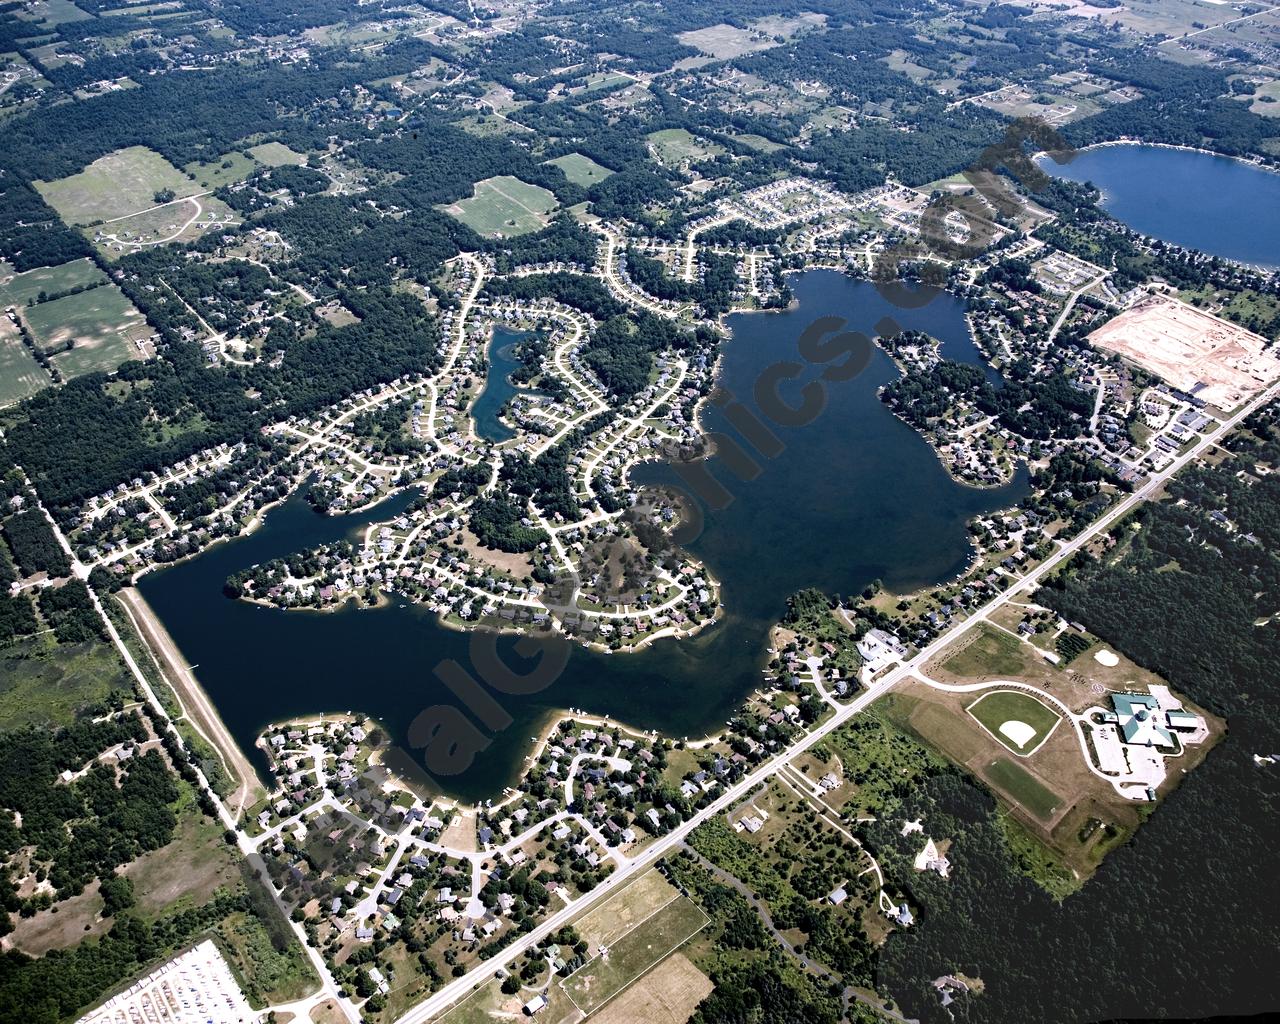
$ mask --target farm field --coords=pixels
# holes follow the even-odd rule
[[[1025,769],[1006,758],[998,758],[986,767],[985,774],[992,783],[1041,820],[1050,819],[1061,805],[1061,799]]]
[[[151,332],[141,314],[114,284],[106,284],[75,295],[36,305],[20,312],[40,350],[52,353],[50,357],[67,378],[99,370],[112,371],[122,362],[141,355],[133,340],[149,337]],[[69,343],[72,347],[56,351]]]
[[[41,291],[51,295],[78,287],[101,284],[107,281],[106,276],[88,257],[54,267],[41,267],[16,275],[9,265],[0,260],[0,307],[15,306],[25,306],[29,300],[38,298]]]
[[[550,165],[559,167],[570,181],[576,184],[588,187],[602,181],[614,172],[583,155],[575,152],[547,161]]]
[[[17,16],[24,20],[38,22],[43,28],[52,28],[62,24],[89,19],[91,15],[75,6],[70,0],[34,0],[17,11]]]
[[[1057,712],[1029,694],[1015,690],[998,690],[981,695],[967,710],[995,738],[1014,753],[1022,756],[1038,748],[1062,720]]]
[[[497,176],[475,183],[472,197],[439,208],[484,237],[511,237],[539,230],[550,222],[550,215],[558,206],[555,196],[547,190],[511,176]]]
[[[560,984],[580,1009],[589,1014],[602,1006],[703,928],[708,920],[700,908],[685,897],[681,897],[660,909],[607,947],[607,954],[599,954]]]
[[[51,182],[37,181],[32,184],[68,225],[83,226],[131,215],[156,205],[154,194],[168,188],[181,198],[199,190],[185,175],[161,156],[146,147],[136,146],[110,153],[96,160],[79,173]]]
[[[37,392],[51,384],[52,380],[47,371],[39,364],[23,342],[18,328],[6,315],[0,315],[0,407],[11,405]]]

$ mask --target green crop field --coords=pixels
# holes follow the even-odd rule
[[[532,185],[512,176],[498,176],[475,183],[473,197],[440,208],[484,237],[510,237],[537,231],[549,223],[551,214],[559,205],[553,194],[538,186]]]
[[[0,308],[10,306],[25,306],[29,299],[36,299],[42,291],[50,295],[71,290],[75,287],[100,284],[108,281],[105,275],[88,257],[54,267],[37,268],[21,274],[12,274],[12,268],[0,260]]]
[[[998,758],[989,765],[985,773],[987,777],[1008,798],[1042,820],[1048,820],[1061,805],[1061,799],[1022,767],[1006,758]]]
[[[145,147],[136,146],[110,153],[96,160],[78,174],[50,182],[37,181],[32,184],[68,225],[87,225],[133,214],[155,205],[155,193],[168,188],[179,198],[199,192],[199,187],[160,155]]]
[[[123,293],[113,284],[106,284],[75,295],[27,308],[20,312],[41,351],[53,352],[72,342],[72,348],[51,355],[52,360],[67,378],[98,370],[113,371],[123,362],[140,354],[130,338],[149,334],[142,316]]]
[[[574,152],[546,162],[561,169],[570,182],[586,187],[593,185],[605,179],[614,172],[600,165],[582,154]]]
[[[1038,747],[1053,730],[1061,719],[1058,713],[1027,693],[1013,690],[1000,690],[983,695],[967,709],[995,738],[1014,753],[1024,754]]]
[[[662,908],[620,938],[609,950],[607,956],[597,956],[561,983],[578,1007],[586,1013],[591,1013],[625,988],[703,928],[707,921],[706,915],[687,898],[681,897]]]

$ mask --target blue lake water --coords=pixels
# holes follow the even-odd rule
[[[1137,144],[1099,147],[1082,152],[1064,166],[1045,158],[1040,165],[1050,174],[1080,182],[1091,182],[1104,193],[1103,206],[1115,217],[1143,234],[1245,263],[1270,267],[1280,266],[1280,175],[1238,160],[1189,151]]]
[[[495,326],[488,351],[489,368],[484,388],[473,405],[472,411],[476,434],[482,439],[497,443],[508,440],[514,436],[515,431],[498,417],[505,404],[519,389],[510,379],[510,374],[521,365],[513,356],[514,345],[527,336],[525,332],[519,332]]]
[[[759,459],[760,473],[752,480],[739,480],[717,456],[709,466],[733,497],[724,509],[704,511],[705,526],[691,547],[722,583],[725,613],[720,621],[689,640],[662,640],[640,654],[606,656],[575,647],[566,667],[549,687],[528,696],[499,698],[511,726],[484,732],[484,747],[461,770],[433,774],[434,784],[465,799],[483,799],[515,779],[538,725],[557,708],[578,707],[678,737],[702,735],[719,727],[760,678],[769,628],[784,614],[787,595],[808,586],[853,595],[877,577],[894,589],[911,589],[955,577],[972,556],[965,524],[974,516],[1014,504],[1028,491],[1025,473],[1004,489],[978,490],[952,482],[924,440],[885,409],[875,391],[898,372],[878,348],[865,372],[850,381],[826,384],[826,408],[807,426],[774,429],[784,448],[775,458]],[[354,533],[364,522],[392,515],[412,498],[402,494],[372,512],[339,518],[318,516],[297,496],[269,514],[265,526],[252,536],[213,548],[197,559],[147,575],[139,584],[218,707],[228,727],[247,751],[264,725],[307,712],[358,710],[384,721],[396,742],[408,746],[408,726],[424,709],[464,706],[435,672],[447,659],[472,667],[472,636],[444,628],[427,611],[395,601],[388,608],[318,613],[277,611],[227,599],[220,588],[228,575],[255,563]],[[792,280],[798,304],[784,313],[733,316],[720,382],[749,406],[760,371],[781,360],[798,360],[797,338],[817,316],[846,319],[846,329],[872,333],[885,316],[940,338],[949,357],[977,361],[958,299],[941,292],[920,309],[898,309],[871,286],[832,272],[811,272]],[[636,468],[638,482],[675,480],[673,468],[656,464]],[[719,409],[705,415],[707,428],[733,432]],[[779,390],[793,404],[810,372]]]

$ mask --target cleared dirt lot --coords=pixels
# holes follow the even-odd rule
[[[1157,375],[1174,387],[1187,392],[1202,384],[1197,397],[1224,410],[1235,408],[1280,376],[1280,359],[1268,347],[1265,339],[1238,326],[1172,298],[1157,295],[1141,301],[1090,334],[1088,339],[1093,346],[1116,353]]]

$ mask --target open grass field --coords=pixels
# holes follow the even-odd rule
[[[106,276],[88,257],[54,267],[41,267],[16,275],[9,265],[0,260],[0,309],[9,305],[25,306],[29,299],[37,299],[41,292],[52,294],[64,292],[76,287],[92,285],[107,282]]]
[[[110,153],[96,160],[78,174],[50,182],[36,181],[33,185],[68,225],[81,226],[131,215],[156,205],[154,195],[160,190],[171,189],[178,198],[200,191],[185,175],[161,156],[146,147],[136,146]]]
[[[607,954],[598,955],[560,984],[580,1009],[589,1014],[604,1005],[704,927],[708,919],[701,909],[685,897],[681,897],[662,908],[616,940],[608,949]]]
[[[0,650],[0,732],[29,725],[44,729],[71,725],[80,709],[101,702],[114,688],[132,693],[132,681],[114,650],[104,643],[57,644],[47,634],[15,642]]]
[[[512,176],[497,176],[475,183],[472,197],[439,208],[484,237],[511,237],[536,231],[546,226],[558,204],[553,194],[538,186],[532,185]]]
[[[785,147],[762,136],[754,134],[744,134],[735,136],[737,141],[755,150],[768,154],[784,149]]]
[[[293,150],[285,144],[273,141],[264,143],[251,147],[248,151],[259,163],[272,167],[286,165],[300,165],[305,162],[306,156]]]
[[[591,1024],[686,1024],[697,1006],[714,988],[712,982],[683,953],[676,953],[664,960],[644,977],[642,983],[632,984],[600,1011],[590,1018]]]
[[[992,762],[985,768],[985,775],[997,788],[1003,791],[1014,801],[1042,820],[1049,820],[1062,804],[1062,799],[1021,766],[1001,756]]]
[[[0,314],[0,407],[11,405],[37,392],[51,384],[52,380],[48,373],[38,362],[23,342],[17,326],[5,315]]]
[[[195,175],[195,183],[201,191],[207,191],[244,180],[260,166],[259,162],[246,156],[243,152],[236,151],[207,162],[196,161],[183,166],[184,173]]]
[[[942,666],[957,677],[974,678],[1008,677],[1017,675],[1024,665],[1022,646],[1016,638],[984,624],[962,638],[957,648],[949,649],[942,657]]]
[[[729,59],[778,45],[773,39],[762,32],[737,27],[724,23],[684,32],[676,37],[681,43],[718,59]]]
[[[993,737],[1017,755],[1022,756],[1037,749],[1062,720],[1056,711],[1027,693],[1015,690],[998,690],[981,695],[967,710]]]
[[[723,148],[713,143],[697,138],[684,128],[674,128],[650,133],[646,138],[660,162],[667,166],[677,165],[686,160],[699,160],[723,154]]]
[[[678,891],[656,870],[651,869],[630,883],[622,890],[575,922],[574,926],[583,939],[594,949],[601,945],[608,946],[630,929],[679,896]]]
[[[614,172],[600,165],[582,154],[575,152],[547,161],[548,164],[559,167],[571,182],[585,187],[589,187],[605,179]]]
[[[100,370],[113,371],[123,362],[141,355],[132,338],[151,334],[142,315],[113,283],[22,310],[21,315],[42,351],[57,351],[69,341],[74,343],[70,349],[56,352],[51,358],[65,377],[71,377]]]

